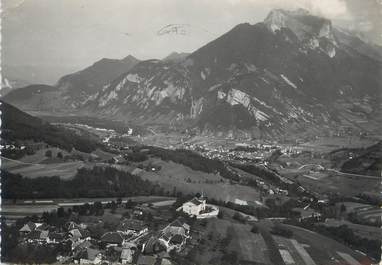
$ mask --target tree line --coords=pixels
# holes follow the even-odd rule
[[[154,185],[149,181],[143,180],[138,176],[131,175],[130,173],[121,171],[111,167],[95,167],[91,169],[85,168],[79,169],[73,179],[64,180],[57,177],[40,177],[32,179],[24,177],[20,175],[11,173],[6,171],[2,171],[1,186],[2,184],[2,199],[23,199],[54,198],[105,197],[123,197],[141,195],[163,194],[165,192],[158,185]]]

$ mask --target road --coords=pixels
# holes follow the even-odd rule
[[[350,173],[346,173],[333,169],[327,169],[327,171],[330,171],[335,173],[346,177],[349,176],[353,176],[357,177],[366,178],[372,179],[381,180],[381,177],[367,175],[363,175]]]
[[[335,169],[326,169],[326,171],[334,172],[334,173],[345,176],[352,176],[366,178],[381,180],[382,175],[381,177],[380,177],[368,175],[357,174],[349,173],[342,172]],[[318,164],[305,164],[301,166],[297,169],[300,170],[304,168],[304,167],[313,166],[314,166],[325,169],[324,168],[324,167]]]
[[[117,198],[97,198],[93,199],[87,198],[80,198],[78,199],[59,199],[41,200],[35,201],[31,200],[19,201],[15,204],[8,201],[2,204],[1,215],[7,218],[12,219],[22,218],[23,217],[34,214],[39,215],[44,212],[56,210],[60,207],[71,207],[81,205],[87,203],[91,204],[95,202],[101,202],[102,204],[106,204],[111,202],[117,200]],[[130,199],[135,202],[140,203],[151,203],[155,207],[168,206],[172,205],[176,200],[172,197],[150,196],[136,196],[134,197],[122,198],[122,203],[126,203]]]

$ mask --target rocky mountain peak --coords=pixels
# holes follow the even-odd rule
[[[332,36],[332,25],[330,20],[310,14],[308,10],[302,9],[298,9],[293,11],[289,11],[281,9],[273,9],[268,15],[264,21],[264,23],[268,28],[274,32],[283,28],[288,28],[294,32],[301,41],[307,35],[314,35],[320,37],[328,37],[328,38]]]
[[[331,21],[325,18],[313,15],[304,9],[298,9],[293,11],[289,11],[281,9],[274,9],[269,14],[264,21],[264,23],[268,29],[275,33],[284,29],[288,29],[293,32],[296,36],[305,46],[305,48],[312,49],[320,49],[327,53],[331,57],[335,57],[335,48],[337,45],[334,35]]]

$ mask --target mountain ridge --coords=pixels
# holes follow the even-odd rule
[[[365,130],[370,131],[379,124],[375,119],[381,112],[380,96],[382,81],[379,72],[381,68],[381,61],[373,55],[376,51],[361,40],[333,27],[330,20],[311,15],[304,10],[288,11],[278,9],[272,11],[263,22],[252,25],[248,23],[240,24],[221,36],[174,63],[167,60],[148,60],[139,62],[127,72],[118,76],[93,94],[89,93],[84,97],[85,104],[72,106],[80,113],[129,120],[145,124],[161,124],[171,126],[184,126],[206,132],[220,131],[224,132],[246,130],[255,135],[279,136],[287,132],[291,135],[313,129],[317,133],[330,133],[342,131],[349,127],[356,132]],[[367,121],[374,127],[370,129],[361,124]]]

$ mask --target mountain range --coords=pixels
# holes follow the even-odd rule
[[[320,134],[374,132],[381,127],[382,57],[380,47],[368,43],[349,32],[333,26],[330,20],[310,14],[302,9],[291,11],[276,9],[271,11],[264,21],[253,25],[246,23],[238,25],[223,35],[190,54],[172,54],[162,60],[152,60],[140,61],[131,56],[121,60],[102,59],[84,70],[61,78],[55,86],[31,86],[14,90],[2,99],[25,110],[34,110],[86,115],[130,121],[135,123],[185,127],[205,133],[221,132],[236,136],[285,136],[305,133]]]

